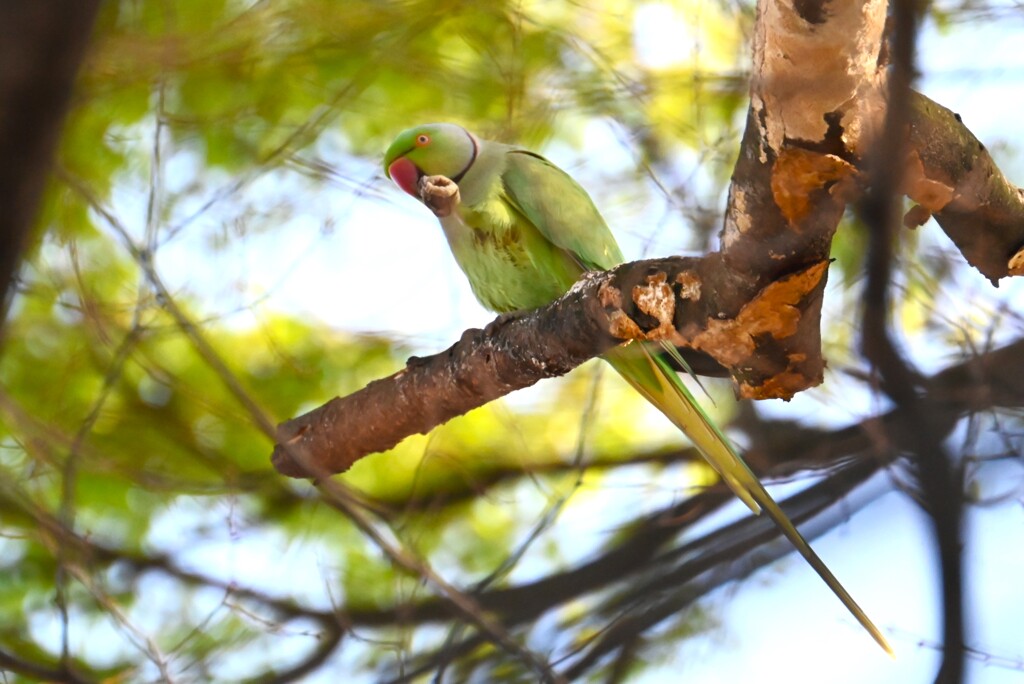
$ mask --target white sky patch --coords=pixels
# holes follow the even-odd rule
[[[699,36],[692,23],[686,20],[679,8],[668,3],[649,3],[636,8],[634,18],[634,47],[637,61],[643,66],[654,69],[665,68],[680,65],[691,59],[699,45]]]

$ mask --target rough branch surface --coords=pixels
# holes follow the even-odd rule
[[[544,378],[561,375],[619,342],[606,333],[607,319],[595,293],[612,275],[604,274],[584,280],[553,304],[520,317],[501,317],[485,330],[471,329],[447,351],[429,357],[410,359],[405,369],[346,397],[334,399],[314,411],[280,425],[272,462],[284,475],[305,476],[345,471],[362,456],[390,448],[409,435],[428,432],[435,426],[515,390],[529,386]]]

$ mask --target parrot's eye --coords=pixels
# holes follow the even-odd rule
[[[425,134],[420,134],[416,140],[416,145],[421,147],[427,145],[431,140],[429,136]]]

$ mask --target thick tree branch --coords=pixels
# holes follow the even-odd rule
[[[737,303],[749,299],[768,284],[829,258],[832,238],[850,197],[858,190],[857,152],[877,127],[877,121],[884,107],[878,92],[885,73],[878,61],[883,47],[885,0],[838,0],[826,3],[782,1],[759,2],[754,39],[754,75],[746,126],[730,189],[722,234],[722,263],[730,275]],[[755,357],[775,362],[748,363],[734,372],[744,398],[785,398],[821,382],[825,365],[820,346],[820,313],[817,309],[802,321],[806,329],[777,350],[766,344]]]
[[[498,318],[485,330],[471,329],[447,351],[426,358],[411,358],[405,369],[344,398],[336,398],[313,411],[280,425],[272,461],[280,473],[296,477],[319,476],[344,471],[364,455],[389,449],[409,435],[421,433],[499,397],[548,377],[561,375],[626,339],[652,340],[666,337],[678,344],[711,350],[734,366],[749,362],[758,347],[755,338],[784,341],[807,327],[802,323],[810,310],[816,325],[824,262],[770,285],[729,320],[719,320],[713,313],[724,299],[701,295],[700,283],[715,284],[724,273],[715,254],[701,259],[679,257],[634,262],[603,273],[588,274],[565,295],[550,305],[520,316]],[[715,293],[713,285],[702,290]]]
[[[749,446],[743,457],[760,478],[785,479],[797,472],[827,469],[849,457],[867,453],[880,455],[892,449],[908,451],[912,433],[904,427],[908,418],[902,411],[893,410],[838,430],[817,430],[801,424],[775,420],[764,421],[756,416],[738,421],[739,427],[748,436]],[[965,414],[1000,408],[1024,407],[1024,342],[1018,342],[964,361],[922,381],[938,423],[951,432]],[[578,470],[579,465],[568,462],[532,464],[526,468],[498,466],[473,475],[471,479],[442,491],[426,490],[399,501],[374,499],[367,503],[388,518],[455,505],[486,494],[492,488],[513,483],[516,479],[559,475]],[[668,451],[658,450],[638,454],[624,461],[620,458],[588,460],[588,471],[610,471],[625,465],[666,465],[683,462],[702,462],[702,458],[694,448]]]
[[[616,343],[606,332],[606,317],[598,303],[597,291],[611,276],[603,273],[601,277],[585,279],[559,300],[548,306],[518,318],[496,320],[486,331],[471,328],[447,351],[425,358],[412,357],[404,370],[378,381],[347,397],[334,399],[315,410],[280,425],[272,462],[281,474],[298,477],[342,472],[366,454],[387,450],[409,435],[428,432],[435,426],[515,390],[532,385],[542,378],[561,375]]]

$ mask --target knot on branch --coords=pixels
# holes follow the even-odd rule
[[[668,276],[663,270],[646,276],[644,283],[633,286],[631,292],[636,311],[652,320],[647,321],[631,318],[623,308],[624,301],[621,289],[608,282],[603,282],[598,291],[598,298],[608,317],[610,334],[618,339],[629,340],[668,340],[678,345],[686,344],[685,340],[680,336],[674,324],[676,309],[676,294],[668,283]],[[697,283],[689,282],[685,288],[681,287],[680,297],[686,298],[699,297],[700,287],[698,278]]]

